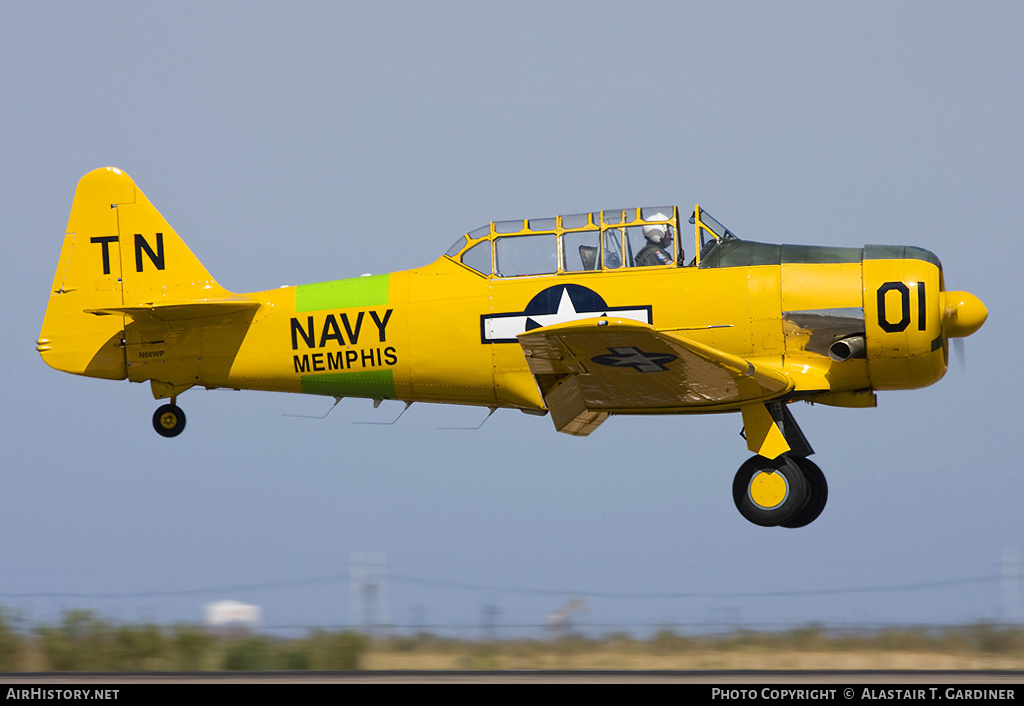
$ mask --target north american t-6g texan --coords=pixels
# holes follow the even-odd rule
[[[826,502],[828,485],[788,407],[797,400],[842,407],[874,407],[877,390],[921,388],[939,380],[947,370],[949,338],[972,335],[988,317],[984,304],[971,293],[947,290],[937,256],[916,246],[873,245],[857,248],[769,244],[742,240],[697,205],[688,219],[695,239],[685,244],[678,207],[624,208],[546,218],[496,221],[463,235],[437,261],[417,269],[244,294],[232,293],[219,285],[127,174],[111,166],[89,172],[79,182],[37,346],[45,363],[59,370],[97,378],[150,382],[155,399],[170,399],[153,414],[154,428],[165,437],[177,436],[186,423],[176,398],[194,386],[304,393],[329,396],[511,408],[551,417],[557,431],[586,437],[612,415],[740,412],[747,446],[755,455],[740,467],[733,484],[734,501],[744,518],[763,526],[803,527],[819,516]]]

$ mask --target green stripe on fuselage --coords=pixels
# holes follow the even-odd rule
[[[319,375],[301,375],[302,392],[308,394],[328,395],[339,397],[350,397],[396,399],[392,370],[384,370],[344,373],[331,373]]]
[[[362,307],[383,306],[388,304],[388,274],[345,279],[300,286],[296,287],[296,312],[316,311],[330,309],[342,309],[354,307]]]

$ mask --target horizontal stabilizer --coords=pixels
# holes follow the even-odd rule
[[[235,298],[147,305],[139,306],[108,307],[97,309],[87,309],[83,312],[100,316],[105,315],[126,315],[141,323],[149,321],[178,321],[222,316],[254,310],[259,307],[259,303],[242,297]]]

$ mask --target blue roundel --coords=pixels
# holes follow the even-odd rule
[[[601,296],[591,289],[575,284],[567,283],[547,288],[533,297],[527,305],[524,311],[525,315],[555,314],[558,310],[563,293],[567,293],[577,312],[603,312],[607,310],[608,306]]]

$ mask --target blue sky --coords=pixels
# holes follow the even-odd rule
[[[592,2],[463,2],[214,3],[14,2],[0,6],[0,144],[4,163],[2,276],[4,389],[0,507],[0,603],[34,621],[55,621],[62,609],[88,607],[121,620],[199,621],[202,604],[226,598],[259,604],[267,627],[358,625],[350,599],[349,570],[354,551],[386,555],[388,617],[399,626],[478,635],[484,605],[496,606],[502,635],[538,633],[545,616],[575,596],[585,597],[592,630],[700,629],[705,624],[950,623],[1006,617],[999,564],[1004,549],[1021,550],[1024,493],[1017,441],[1024,391],[1014,358],[1021,324],[1022,122],[1022,7],[1012,3]],[[354,422],[391,420],[402,405],[347,399],[323,421],[283,416],[326,412],[328,398],[193,390],[180,397],[190,426],[173,442],[153,434],[149,386],[77,378],[48,369],[34,349],[76,182],[87,171],[107,164],[127,171],[222,285],[241,292],[410,268],[433,261],[461,234],[493,221],[626,206],[700,203],[743,238],[824,245],[907,244],[929,248],[943,260],[947,288],[973,291],[991,311],[986,326],[966,343],[966,365],[924,391],[881,393],[874,411],[799,405],[794,410],[830,482],[829,504],[819,521],[798,532],[758,528],[741,519],[731,501],[732,474],[747,456],[738,416],[613,418],[586,440],[559,435],[548,420],[500,410],[478,432],[438,429],[480,423],[479,409],[414,405],[395,426],[354,426]]]

